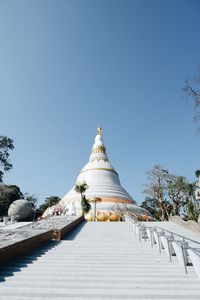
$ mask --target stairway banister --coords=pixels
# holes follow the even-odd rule
[[[180,237],[183,241],[184,242],[187,240],[193,242],[197,244],[199,244],[200,247],[200,242],[194,240],[178,234],[170,231],[166,229],[161,228],[161,227],[156,226],[154,227],[162,231],[167,232],[174,236]]]

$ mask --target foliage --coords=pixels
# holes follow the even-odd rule
[[[193,220],[197,222],[198,222],[198,220],[200,213],[200,208],[198,202],[195,200],[191,200],[186,203],[186,207],[185,211],[184,218],[186,221],[189,220]]]
[[[145,186],[145,188],[143,192],[148,195],[153,199],[154,204],[156,207],[156,217],[163,221],[164,220],[168,220],[169,218],[169,213],[171,209],[171,206],[169,206],[169,202],[165,199],[166,192],[166,188],[168,175],[169,175],[167,170],[164,170],[161,166],[157,165],[155,165],[152,170],[146,172],[147,176],[147,180],[148,182]]]
[[[184,215],[184,219],[187,220],[193,220],[197,222],[200,214],[200,209],[199,202],[200,201],[196,200],[195,195],[196,186],[195,182],[193,183],[189,183],[188,186],[188,191],[187,200],[185,204]]]
[[[12,164],[10,163],[9,156],[9,150],[13,150],[14,148],[13,140],[12,139],[5,136],[0,136],[0,182],[4,181],[3,180],[4,171],[7,171],[11,169],[12,168]]]
[[[19,187],[15,185],[10,185],[0,184],[0,215],[7,215],[7,212],[10,205],[16,200],[23,198],[23,195]]]
[[[195,175],[198,179],[200,176],[200,170],[198,168],[195,172]]]
[[[83,213],[85,213],[89,212],[89,211],[91,208],[91,206],[89,202],[85,197],[85,195],[83,195],[81,200],[81,204]]]
[[[183,90],[186,96],[191,98],[193,100],[195,111],[194,116],[194,120],[198,125],[200,122],[200,92],[199,88],[200,84],[200,67],[197,73],[197,74],[190,79],[187,79],[183,88]],[[200,127],[198,127],[198,131],[200,131]]]
[[[181,176],[177,176],[172,174],[169,174],[169,176],[167,180],[166,191],[169,197],[172,207],[171,215],[180,215],[181,208],[182,208],[187,201],[188,185],[188,183],[185,177]]]
[[[170,172],[159,165],[155,165],[152,170],[146,172],[147,174],[147,183],[143,192],[148,195],[145,199],[141,206],[147,209],[155,219],[163,221],[164,220],[169,220],[170,216],[175,215],[179,216],[183,215],[187,218],[193,219],[197,220],[200,212],[198,209],[197,201],[195,197],[196,182],[191,183],[183,176],[178,176]]]
[[[47,208],[57,204],[61,199],[60,197],[56,196],[50,196],[46,198],[43,204],[40,205],[37,210],[37,214],[42,214]]]
[[[31,202],[33,206],[36,207],[37,203],[37,201],[38,201],[36,196],[34,195],[30,195],[32,194],[25,193],[24,195],[24,199],[30,202],[30,204]]]
[[[88,186],[86,182],[79,183],[77,182],[74,189],[76,192],[81,194],[81,198],[83,196],[85,192],[88,188]]]
[[[160,203],[160,202],[154,198],[149,198],[147,201],[145,197],[145,200],[142,202],[141,207],[142,207],[149,211],[150,214],[153,218],[154,219],[159,221],[168,220],[172,210],[172,205],[168,202],[170,201],[164,200],[161,206]]]
[[[76,192],[81,194],[81,200],[82,214],[87,213],[91,208],[91,206],[89,202],[86,198],[84,194],[87,188],[88,188],[88,184],[87,186],[86,182],[79,183],[77,182],[74,188],[74,189]]]
[[[147,210],[148,210],[148,211],[152,217],[156,220],[160,220],[161,211],[158,206],[157,203],[156,199],[154,198],[149,197],[147,196],[143,202],[142,201],[141,207]]]

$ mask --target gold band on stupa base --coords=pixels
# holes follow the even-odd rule
[[[109,209],[105,210],[97,209],[96,221],[101,222],[114,222],[121,221],[122,219],[122,215],[120,212],[116,212]],[[131,200],[127,199],[107,197],[103,198],[99,198],[101,199],[101,202],[117,203],[126,204],[133,204],[133,202]],[[93,221],[95,220],[93,211],[91,210],[90,209],[89,213],[85,214],[85,219],[88,221]]]
[[[114,198],[101,198],[102,203],[103,202],[107,202],[120,203],[129,204],[133,204],[133,202],[132,201],[128,199]]]

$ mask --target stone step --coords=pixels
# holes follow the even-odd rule
[[[186,289],[184,287],[179,289],[169,289],[166,285],[163,289],[157,288],[151,288],[151,286],[142,288],[135,286],[131,288],[126,288],[112,289],[112,287],[105,288],[99,287],[99,288],[95,286],[88,289],[87,285],[84,287],[79,287],[78,285],[74,289],[71,287],[57,287],[53,285],[46,287],[39,286],[41,287],[34,286],[30,287],[24,286],[20,287],[4,286],[0,288],[0,292],[2,296],[9,295],[20,295],[27,294],[30,296],[35,294],[40,296],[47,295],[51,295],[52,298],[53,294],[56,300],[57,295],[70,295],[68,294],[75,295],[83,295],[91,297],[93,295],[118,295],[124,296],[129,295],[134,292],[134,296],[143,295],[151,295],[152,297],[155,295],[164,296],[169,295],[167,296],[172,296],[176,295],[183,296],[187,295],[188,297],[193,296],[199,296],[199,291],[195,290],[192,285]]]
[[[45,264],[41,265],[39,264],[35,265],[23,266],[20,265],[15,267],[11,266],[6,268],[6,270],[14,272],[17,271],[22,270],[28,272],[36,271],[57,272],[64,270],[64,269],[69,272],[72,271],[80,272],[84,271],[93,272],[100,272],[101,270],[105,272],[121,271],[130,272],[140,272],[140,270],[147,272],[153,273],[158,271],[163,272],[163,266],[160,262],[158,265],[154,266],[153,264],[149,265],[144,265],[146,264],[140,265],[136,265],[131,268],[129,265],[118,265],[118,264],[110,266],[108,265],[100,265],[96,266],[91,264],[85,265],[73,264],[75,265],[53,265]],[[172,264],[165,272],[173,272],[180,269],[180,270],[184,269],[181,266]]]
[[[180,270],[180,272],[167,272],[164,275],[162,272],[156,273],[155,272],[145,273],[145,269],[143,272],[130,272],[130,274],[129,274],[117,271],[116,272],[110,271],[104,271],[100,272],[96,271],[92,273],[94,279],[114,278],[118,279],[120,283],[120,278],[128,279],[126,280],[131,279],[133,283],[138,280],[136,278],[140,278],[143,283],[142,278],[144,278],[147,282],[149,278],[154,278],[154,280],[157,280],[157,278],[170,278],[168,279],[174,278],[174,281],[179,280],[186,280],[184,279],[190,280],[190,279],[194,280],[198,280],[198,278],[195,273],[194,270],[190,270],[192,271],[187,273],[189,275],[183,274],[183,270]],[[65,271],[62,272],[62,270],[55,272],[46,272],[46,270],[44,271],[39,272],[41,273],[35,272],[23,272],[23,276],[18,273],[7,273],[3,275],[1,275],[1,281],[3,281],[8,278],[13,281],[18,278],[33,278],[37,277],[40,280],[45,280],[45,278],[49,278],[49,274],[54,274],[54,278],[58,278],[59,274],[62,274],[63,278],[64,278],[68,279],[68,275],[74,278],[84,278],[82,277],[88,278],[91,273],[83,270],[82,272],[70,271],[69,272]],[[174,277],[170,274],[174,273]],[[115,273],[114,275],[112,274]]]
[[[52,271],[55,270],[60,270],[64,268],[66,268],[69,270],[73,269],[88,270],[94,271],[95,269],[100,270],[104,269],[107,270],[111,269],[128,270],[126,271],[136,270],[140,269],[148,271],[152,269],[153,268],[157,271],[161,270],[163,272],[163,268],[162,263],[159,262],[159,263],[155,268],[153,263],[132,264],[114,263],[110,264],[92,263],[91,262],[85,263],[75,263],[51,264],[51,262],[44,263],[38,264],[28,264],[30,265],[22,264],[17,264],[12,266],[8,266],[6,270],[14,271],[18,271],[19,269],[30,270],[36,270],[40,269]],[[174,264],[170,267],[170,271],[175,270],[180,267],[182,270],[182,267],[178,264]],[[193,268],[192,266],[188,266],[188,269]]]
[[[47,288],[51,286],[56,289],[57,288],[77,289],[100,289],[98,288],[107,289],[111,289],[115,291],[119,289],[133,290],[142,288],[144,290],[149,289],[153,290],[158,289],[166,289],[166,284],[163,279],[163,281],[154,281],[149,282],[137,281],[132,282],[122,281],[109,281],[105,280],[100,282],[96,281],[87,281],[85,280],[79,281],[79,279],[73,282],[69,281],[55,281],[55,279],[50,281],[42,281],[38,279],[37,281],[34,281],[34,288],[39,288],[43,289]],[[191,289],[198,288],[199,286],[199,279],[191,281],[184,280],[177,282],[171,282],[173,281],[167,283],[167,289],[180,289],[180,288],[186,292]],[[14,288],[24,288],[24,282],[20,281],[8,281],[4,283],[4,287]],[[30,281],[26,281],[26,288],[33,288],[33,283],[30,279]]]
[[[174,274],[173,276],[169,275],[168,276],[153,274],[150,279],[149,276],[144,274],[140,274],[137,276],[132,277],[128,276],[121,276],[120,283],[122,282],[134,284],[144,282],[144,279],[146,284],[153,284],[162,283],[160,284],[169,283],[173,283],[174,285],[175,279],[177,284],[181,284],[184,282],[191,284],[199,284],[198,277],[193,278],[185,276],[184,278],[180,275]],[[11,281],[16,282],[21,281],[23,285],[25,282],[46,282],[50,282],[55,281],[55,278],[54,274],[40,274],[40,276],[37,274],[31,274],[31,276],[27,276],[24,274],[19,273],[19,274],[13,276],[9,276],[7,274],[6,278],[0,276],[0,281]],[[103,276],[99,275],[94,275],[88,274],[87,277],[87,282],[98,283],[105,282],[110,284],[115,283],[119,284],[119,275],[112,275],[112,277],[109,275],[106,276],[105,273]],[[55,276],[57,281],[62,283],[71,282],[85,282],[86,278],[85,274],[78,275],[66,274],[62,274]],[[148,281],[147,280],[148,277]]]
[[[134,299],[132,294],[128,295],[115,295],[117,294],[107,295],[108,294],[100,295],[96,294],[90,295],[83,295],[71,294],[65,295],[63,296],[59,294],[55,297],[54,295],[35,295],[37,294],[31,295],[27,294],[23,294],[19,296],[15,295],[9,295],[1,296],[1,300],[13,300],[11,299],[18,300],[28,300],[33,299],[33,300],[54,299],[64,300],[68,299],[73,300],[73,299],[78,300],[87,300],[85,299],[100,300],[104,299],[107,300],[137,300],[172,300],[172,296],[170,295],[161,295],[163,296],[157,295],[134,295]],[[188,298],[188,295],[175,295],[177,296],[173,296],[173,300],[199,300],[199,296],[197,295],[193,295]]]
[[[111,257],[101,259],[100,257],[96,259],[94,257],[90,259],[87,257],[80,257],[82,258],[74,257],[69,257],[65,258],[64,256],[62,260],[62,258],[50,257],[47,256],[43,258],[38,258],[34,260],[19,260],[15,262],[9,264],[9,266],[20,264],[32,265],[33,264],[42,264],[47,263],[58,264],[67,263],[65,264],[72,263],[89,263],[87,262],[95,263],[96,261],[97,265],[99,263],[105,264],[103,263],[114,264],[118,263],[120,264],[124,264],[125,265],[129,263],[132,264],[137,264],[139,265],[140,263],[147,264],[155,263],[156,257],[146,257],[144,256],[142,260],[139,256],[139,258],[136,256],[131,259],[127,258],[125,259],[119,258],[121,259],[115,258],[109,258]],[[172,264],[179,260],[175,257],[173,257],[173,263],[169,263],[169,258],[166,256],[162,257],[162,255],[158,261],[157,259],[157,263],[167,263]]]
[[[159,262],[155,267],[153,263],[152,262],[137,264],[129,263],[125,264],[121,263],[114,262],[116,263],[99,263],[85,262],[63,263],[51,263],[51,261],[47,261],[49,262],[26,264],[21,263],[9,266],[7,266],[6,270],[10,270],[17,271],[20,269],[29,269],[34,270],[38,269],[59,270],[63,268],[68,268],[68,270],[75,268],[73,269],[75,269],[79,268],[80,270],[85,269],[85,270],[106,269],[117,269],[115,268],[130,270],[130,271],[134,269],[135,270],[142,269],[151,270],[153,267],[157,272],[160,268],[163,272],[163,267],[162,262]],[[178,262],[174,262],[170,267],[169,265],[169,270],[175,270],[175,269],[180,267],[182,270],[182,266],[179,265]],[[193,268],[193,267],[194,266],[190,265],[186,268],[188,269]]]
[[[65,255],[61,255],[55,254],[56,255],[51,254],[47,254],[42,256],[37,256],[31,259],[31,258],[18,259],[18,261],[25,260],[30,260],[28,261],[34,260],[32,261],[37,260],[50,259],[54,260],[56,259],[61,260],[65,259],[66,260],[76,259],[83,260],[81,259],[94,260],[101,260],[99,259],[106,260],[113,260],[111,261],[117,260],[126,261],[128,260],[137,261],[137,259],[141,261],[145,259],[149,260],[153,260],[157,258],[158,258],[158,253],[155,253],[147,255],[140,253],[140,255],[136,254],[131,254],[126,256],[120,255],[109,254],[105,255],[101,255],[101,253],[98,253],[94,252],[85,256],[78,253],[73,254],[69,253],[66,250]],[[169,260],[168,256],[164,253],[160,253],[162,254],[159,254],[159,260]],[[177,257],[176,256],[172,256],[172,259]]]
[[[67,256],[59,257],[55,256],[49,257],[50,256],[46,257],[36,257],[34,260],[33,258],[27,259],[23,259],[19,260],[15,263],[11,263],[10,265],[13,265],[19,263],[25,264],[40,263],[48,262],[55,263],[62,263],[63,261],[67,263],[72,262],[80,262],[84,263],[87,261],[101,263],[99,262],[106,263],[125,263],[123,264],[130,263],[139,263],[137,264],[144,262],[144,257],[146,262],[152,262],[152,258],[151,256],[147,257],[146,256],[140,257],[122,258],[104,257],[106,258],[92,256],[94,257],[71,257]],[[168,257],[163,257],[162,261],[169,261]],[[176,259],[176,257],[173,258]]]

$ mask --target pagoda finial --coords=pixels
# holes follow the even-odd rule
[[[97,131],[98,135],[102,135],[102,129],[99,125]]]

